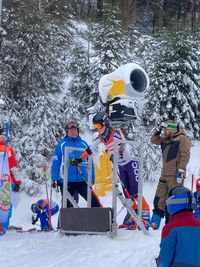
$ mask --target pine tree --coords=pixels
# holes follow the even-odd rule
[[[149,97],[145,112],[145,116],[148,123],[153,125],[160,124],[161,121],[167,119],[168,115],[171,114],[175,116],[182,127],[185,127],[189,132],[192,137],[199,138],[200,134],[198,125],[200,113],[199,108],[199,102],[198,100],[200,95],[199,88],[200,82],[199,75],[200,71],[199,58],[199,40],[185,31],[174,33],[165,32],[162,36],[162,49],[160,49],[160,53],[159,62],[157,60],[151,82],[151,89],[149,93]]]

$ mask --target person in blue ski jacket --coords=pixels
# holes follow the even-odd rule
[[[59,185],[62,193],[63,187],[63,183],[64,175],[64,157],[65,147],[69,147],[82,148],[86,149],[88,146],[87,142],[82,139],[79,135],[79,125],[77,121],[73,119],[68,121],[65,127],[66,135],[57,145],[54,152],[51,170],[52,186],[55,187]],[[82,166],[78,167],[76,166],[72,166],[69,164],[67,181],[68,179],[68,184],[67,188],[72,197],[76,200],[78,199],[76,194],[80,194],[87,201],[88,172],[86,166]],[[92,190],[91,203],[91,207],[100,207],[101,205],[98,198]],[[69,162],[76,157],[80,157],[83,151],[71,150],[69,152]],[[92,183],[94,184],[95,177],[94,172],[94,167],[92,163]],[[67,207],[71,207],[73,206],[69,200],[67,200]]]
[[[163,227],[161,240],[160,247],[159,266],[162,267],[200,267],[200,247],[199,243],[200,239],[200,221],[194,216],[193,211],[195,204],[195,199],[192,192],[187,188],[182,186],[172,189],[169,193],[169,197],[166,202],[168,211],[171,216],[170,221]]]
[[[34,225],[40,218],[40,226],[42,231],[52,230],[51,221],[51,216],[52,216],[58,212],[59,208],[58,204],[56,202],[52,201],[51,200],[50,205],[48,199],[41,199],[31,205],[31,208],[32,212],[37,214],[36,218],[32,220],[32,224]],[[50,208],[48,207],[50,206]]]

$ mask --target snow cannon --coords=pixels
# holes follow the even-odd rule
[[[149,78],[147,74],[143,68],[139,65],[135,63],[128,63],[123,65],[117,69],[113,72],[105,75],[100,79],[99,84],[99,93],[102,101],[106,106],[106,110],[109,115],[111,122],[112,126],[116,127],[120,127],[124,124],[126,124],[133,120],[137,118],[135,111],[135,102],[137,97],[143,97],[149,86]]]

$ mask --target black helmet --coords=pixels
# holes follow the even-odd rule
[[[40,207],[38,203],[35,203],[31,205],[31,209],[33,213],[38,213],[40,211]]]
[[[109,118],[107,113],[102,111],[100,112],[98,112],[93,118],[93,124],[101,124],[105,126],[106,126],[106,128],[110,126],[109,122]]]

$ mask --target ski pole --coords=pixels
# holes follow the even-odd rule
[[[47,171],[46,164],[43,165],[42,173],[45,180],[46,196],[47,196],[48,206],[48,221],[50,228],[52,228],[51,217],[51,199],[49,199],[48,189],[47,182]]]
[[[44,177],[45,181],[45,186],[46,192],[47,200],[49,200],[48,192],[47,181],[46,166],[45,163],[42,168],[42,176]]]
[[[194,174],[192,174],[191,189],[193,193],[194,181]]]

